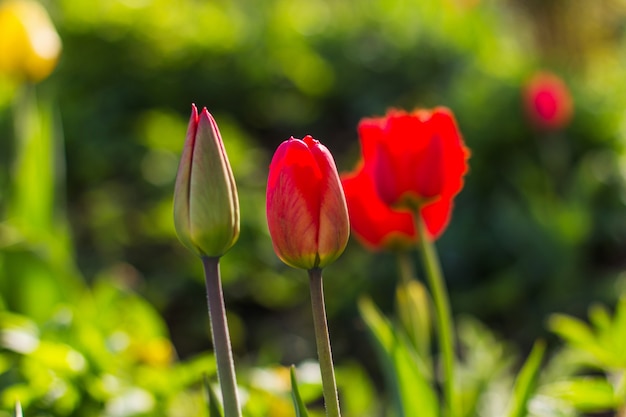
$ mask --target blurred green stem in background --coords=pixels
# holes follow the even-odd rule
[[[321,372],[322,378],[323,392],[325,403],[327,417],[340,417],[340,413],[337,387],[333,365],[331,347],[326,315],[323,291],[322,270],[318,268],[309,270],[310,291],[316,341]]]
[[[448,295],[440,264],[435,247],[427,235],[424,223],[418,209],[414,214],[414,221],[419,234],[419,247],[426,277],[430,287],[435,306],[437,331],[439,342],[439,348],[443,358],[443,390],[445,398],[445,412],[448,417],[455,417],[459,415],[457,411],[454,383],[455,369],[453,325]]]
[[[429,294],[422,282],[416,279],[413,263],[409,252],[404,250],[396,251],[396,256],[400,278],[396,290],[396,306],[397,314],[411,342],[415,348],[421,359],[429,369],[432,369],[432,364],[430,351],[431,343],[431,303]]]
[[[415,278],[415,273],[409,252],[403,250],[399,250],[396,252],[397,256],[397,261],[400,278],[402,284],[407,284]]]
[[[52,100],[37,98],[35,85],[24,83],[17,91],[13,103],[13,127],[15,139],[8,177],[7,189],[0,226],[0,277],[0,292],[7,301],[8,307],[42,322],[47,320],[60,302],[73,302],[85,286],[75,263],[74,247],[67,217],[65,198],[65,175],[64,142],[59,119],[56,114]],[[19,275],[20,281],[10,278]]]
[[[216,357],[218,376],[223,399],[224,411],[225,417],[241,417],[240,407],[238,398],[236,378],[228,328],[220,276],[219,261],[219,257],[202,257],[205,274],[207,297],[213,343]]]

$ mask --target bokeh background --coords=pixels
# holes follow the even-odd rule
[[[452,109],[472,155],[465,187],[457,198],[452,220],[438,245],[455,315],[472,315],[524,352],[537,337],[549,337],[544,320],[553,311],[582,316],[592,302],[614,303],[623,286],[626,251],[626,1],[581,2],[573,0],[355,0],[181,1],[159,0],[60,0],[43,2],[64,45],[56,69],[36,86],[4,75],[0,79],[0,282],[4,349],[0,355],[0,404],[7,413],[19,397],[31,415],[112,415],[174,415],[192,402],[182,388],[199,385],[202,371],[211,371],[210,341],[201,265],[176,239],[172,219],[173,184],[192,103],[209,108],[219,124],[239,188],[242,228],[239,243],[222,259],[222,275],[236,360],[244,382],[252,387],[263,369],[275,379],[278,366],[316,359],[305,273],[285,266],[275,257],[265,222],[265,182],[271,153],[285,139],[311,134],[331,149],[340,171],[352,170],[358,159],[357,121],[395,107],[407,109],[444,105]],[[344,255],[324,273],[332,342],[340,377],[367,392],[383,392],[380,373],[356,308],[358,298],[369,294],[383,311],[392,311],[397,272],[394,255],[384,252],[372,254],[352,239]],[[571,119],[554,129],[534,124],[524,104],[524,91],[531,77],[549,70],[565,83],[574,104]],[[375,415],[371,402],[356,399],[349,415]],[[259,404],[259,415],[292,415],[279,413]],[[33,135],[19,133],[24,125],[37,130]],[[19,137],[38,137],[35,146]],[[38,349],[28,344],[28,337],[39,342]],[[41,363],[57,373],[43,372]]]

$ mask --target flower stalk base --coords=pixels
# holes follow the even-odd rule
[[[205,274],[208,306],[212,337],[217,364],[218,378],[223,399],[224,411],[224,417],[241,417],[233,358],[231,348],[220,276],[219,263],[219,257],[202,257]]]
[[[317,348],[322,378],[323,392],[325,403],[327,417],[340,417],[340,413],[338,395],[332,357],[329,333],[326,316],[324,297],[323,292],[322,272],[320,268],[309,269],[309,275],[312,309]]]
[[[454,391],[455,372],[454,345],[454,338],[452,318],[447,289],[443,277],[439,260],[434,246],[427,236],[426,227],[418,211],[415,214],[415,222],[419,235],[419,249],[421,254],[426,277],[432,293],[436,314],[436,322],[439,345],[443,360],[443,389],[446,407],[445,412],[448,417],[456,417],[458,414],[456,410],[456,399]]]

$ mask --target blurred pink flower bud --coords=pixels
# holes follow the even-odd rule
[[[524,87],[523,98],[526,112],[531,122],[538,128],[548,130],[558,130],[567,126],[571,119],[573,114],[573,102],[569,90],[561,78],[549,72],[538,72],[532,77]]]

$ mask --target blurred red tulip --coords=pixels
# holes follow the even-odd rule
[[[349,222],[345,198],[333,158],[328,149],[310,136],[300,140],[293,137],[280,145],[275,153],[270,166],[267,188],[267,220],[275,251],[281,260],[291,266],[304,269],[322,268],[337,259],[345,248],[349,234]]]
[[[567,87],[561,78],[551,73],[545,72],[537,72],[525,86],[523,94],[524,103],[526,112],[531,122],[538,128],[549,130],[556,130],[564,128],[571,120],[573,113],[573,104],[571,96]]]
[[[462,188],[464,175],[468,170],[467,162],[470,152],[464,145],[452,114],[447,108],[437,108],[431,111],[422,109],[411,113],[391,109],[385,117],[363,119],[358,126],[363,156],[363,171],[360,175],[369,176],[374,186],[371,191],[367,192],[367,184],[362,180],[359,193],[371,194],[371,201],[380,201],[387,206],[388,210],[403,215],[396,209],[419,210],[431,238],[437,238],[447,226],[452,206],[452,199]],[[358,235],[363,226],[358,224],[367,216],[361,211],[358,215],[358,204],[353,196],[356,192],[350,190],[348,203],[351,208],[352,227]],[[398,219],[394,227],[389,226],[386,230],[388,234],[397,232],[401,223]],[[403,235],[413,237],[414,232],[402,225]]]

